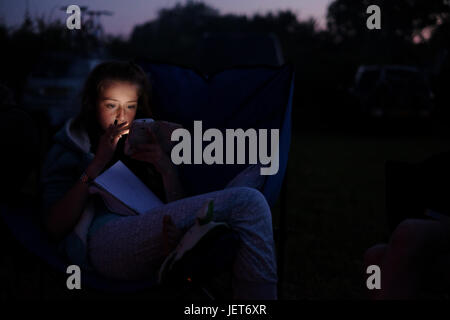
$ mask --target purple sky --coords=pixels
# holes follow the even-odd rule
[[[66,1],[56,0],[0,0],[0,20],[10,26],[16,26],[20,24],[23,19],[27,1],[28,1],[30,14],[33,16],[39,16],[44,15],[49,18],[52,11],[52,18],[65,18],[67,15],[62,11],[58,9],[62,6],[68,6],[69,4],[86,5],[91,9],[96,10],[109,10],[114,12],[113,17],[103,17],[102,20],[106,33],[118,34],[128,36],[132,30],[134,25],[143,23],[153,19],[156,17],[158,9],[172,7],[177,3],[185,3],[187,0],[130,0],[126,1],[122,0],[70,0]],[[306,19],[311,16],[317,19],[323,26],[327,7],[331,0],[204,0],[203,2],[217,9],[222,13],[231,13],[251,15],[255,13],[265,13],[269,11],[276,11],[282,9],[290,9],[297,14],[299,19]]]

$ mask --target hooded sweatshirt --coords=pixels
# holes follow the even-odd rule
[[[42,171],[41,180],[43,207],[45,212],[65,195],[71,189],[94,158],[94,153],[91,152],[91,144],[86,130],[76,128],[73,124],[73,119],[69,119],[61,129],[54,137],[54,144],[47,155]],[[127,218],[109,211],[99,195],[90,195],[87,203],[75,227],[59,244],[59,250],[66,255],[69,261],[87,269],[91,268],[87,252],[89,236],[112,219]],[[120,160],[150,189],[164,202],[166,202],[163,182],[161,176],[152,165],[126,157],[123,153],[124,136],[118,143],[113,158],[106,168]],[[156,132],[164,150],[170,150],[171,146],[170,135],[177,128],[181,127],[180,125],[160,120]]]
[[[45,212],[60,199],[71,189],[94,158],[94,154],[90,151],[91,146],[87,132],[83,130],[76,130],[73,124],[73,119],[69,119],[61,129],[54,137],[54,144],[48,153],[42,169],[41,181],[43,208]],[[60,251],[66,255],[69,261],[82,267],[87,268],[91,267],[88,260],[87,245],[88,235],[96,230],[107,222],[122,217],[112,212],[108,211],[102,200],[97,196],[90,195],[88,202],[84,209],[78,222],[74,228],[58,245]]]

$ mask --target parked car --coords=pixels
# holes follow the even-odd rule
[[[102,60],[95,58],[80,57],[63,54],[48,54],[43,56],[27,78],[24,93],[22,97],[22,104],[26,110],[35,115],[37,114],[45,119],[51,127],[56,127],[60,126],[69,118],[78,113],[80,105],[79,96],[84,82],[89,72]]]
[[[434,95],[428,80],[426,74],[418,68],[413,66],[387,65],[374,65],[372,66],[364,65],[359,67],[356,73],[354,87],[350,89],[351,94],[356,98],[361,112],[364,116],[390,118],[404,118],[413,117],[417,118],[430,117],[433,110],[433,103]]]

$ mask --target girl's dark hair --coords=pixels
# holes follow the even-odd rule
[[[120,81],[132,83],[138,85],[138,101],[136,113],[136,119],[141,118],[147,118],[152,117],[151,96],[151,86],[145,73],[138,65],[130,61],[112,61],[102,63],[95,67],[86,79],[83,90],[81,94],[81,108],[80,112],[74,121],[74,125],[78,128],[82,128],[87,131],[91,144],[91,148],[96,148],[99,138],[102,133],[102,129],[97,119],[97,105],[101,88],[105,81]]]

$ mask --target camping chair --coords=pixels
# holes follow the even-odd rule
[[[208,76],[203,76],[190,69],[172,65],[141,61],[140,64],[149,75],[153,86],[152,91],[154,102],[158,106],[154,117],[181,124],[191,131],[194,120],[203,120],[203,130],[210,128],[217,128],[223,131],[226,128],[280,129],[279,155],[279,169],[277,174],[266,177],[262,192],[272,208],[279,195],[287,166],[291,129],[291,111],[294,73],[290,66],[276,67],[255,67],[230,69]],[[48,240],[39,223],[39,208],[34,204],[11,205],[3,202],[0,206],[1,216],[15,237],[27,248],[57,270],[64,274],[69,263],[57,253],[57,247]],[[180,169],[182,181],[191,195],[222,189],[237,174],[247,166],[243,165],[182,165]],[[93,272],[83,271],[82,276],[82,287],[88,287],[105,292],[122,293],[158,288],[155,281],[140,282],[122,281],[106,279]],[[284,267],[283,253],[285,237],[285,206],[282,207],[277,253],[279,266],[280,280]]]
[[[282,285],[284,265],[284,251],[286,240],[286,181],[284,177],[286,173],[291,133],[291,112],[293,95],[294,73],[290,65],[279,67],[246,67],[230,69],[203,77],[197,72],[177,66],[140,61],[140,64],[149,75],[153,88],[153,99],[158,107],[155,111],[155,117],[181,124],[190,131],[193,138],[193,120],[201,120],[203,132],[210,128],[219,128],[225,138],[225,129],[249,128],[260,129],[280,129],[279,162],[279,170],[277,174],[268,176],[261,191],[272,209],[275,204],[281,191],[279,230],[277,230],[277,256],[280,285]],[[231,177],[236,176],[247,165],[181,165],[180,170],[184,184],[192,195],[223,189]]]

